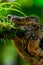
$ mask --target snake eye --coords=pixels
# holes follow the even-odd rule
[[[12,17],[12,15],[9,15],[7,17],[9,21]]]
[[[39,44],[39,46],[43,51],[43,38],[42,38]]]

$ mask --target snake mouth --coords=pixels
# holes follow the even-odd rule
[[[43,51],[43,38],[41,38],[41,40],[39,44],[39,46]]]

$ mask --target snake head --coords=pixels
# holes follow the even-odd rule
[[[15,23],[21,24],[22,26],[22,24],[26,25],[26,24],[28,25],[31,24],[29,25],[34,24],[35,25],[36,23],[36,25],[40,23],[38,18],[37,18],[34,16],[27,16],[23,17],[17,16],[9,15],[7,16],[8,20],[9,20]]]
[[[39,27],[40,24],[39,19],[36,17],[30,16],[22,17],[18,16],[8,15],[7,17],[9,21],[13,22],[14,23],[16,28],[19,28],[24,31],[25,35],[25,37],[27,35],[29,39],[33,33],[34,36],[36,33],[35,32],[39,30],[40,26]],[[17,34],[21,37],[22,36],[24,35],[24,34],[22,35],[22,32],[20,32]],[[20,34],[21,35],[19,35],[19,34]]]

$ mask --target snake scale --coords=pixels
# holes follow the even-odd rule
[[[37,17],[33,17],[33,16],[26,16],[27,17],[13,16],[13,15],[9,15],[7,16],[8,21],[10,21],[10,22],[14,26],[9,30],[10,33],[10,30],[11,30],[11,32],[14,32],[11,34],[12,35],[13,34],[13,36],[10,37],[9,39],[11,38],[11,39],[13,39],[16,48],[18,52],[25,60],[28,61],[31,65],[43,65],[43,25],[40,25],[40,22],[39,19]],[[0,38],[2,37],[2,38],[8,38],[6,34],[6,37],[2,37],[3,35]],[[15,37],[13,33],[15,32],[16,36]],[[9,35],[10,36],[10,34]]]

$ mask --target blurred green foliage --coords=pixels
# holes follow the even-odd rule
[[[34,0],[35,5],[39,7],[43,7],[43,0]]]
[[[4,3],[0,3],[0,16],[5,16],[5,17],[9,14],[21,16],[26,16],[23,12],[21,8],[21,5],[16,2],[8,2]]]
[[[43,0],[13,0],[17,2],[7,2],[8,0],[0,0],[0,16],[2,16],[3,18],[6,17],[8,14],[17,15],[17,16],[35,16],[38,17],[40,19],[40,23],[43,24]],[[12,40],[2,40],[2,39],[0,39],[0,65],[1,65],[1,63],[10,63],[6,65],[9,65],[11,63],[12,60],[12,63],[14,62],[15,63],[15,65],[29,65],[27,62],[23,60],[18,54],[15,49],[14,44]],[[9,0],[10,1],[10,0]],[[4,2],[5,2],[5,3]],[[15,61],[15,62],[14,62]]]
[[[32,6],[33,4],[33,0],[15,0],[19,3],[22,4],[22,7],[27,7],[28,8]]]
[[[2,65],[3,64],[12,65],[14,62],[14,65],[18,65],[18,54],[14,46],[14,44],[12,40],[10,40],[0,39],[0,64]],[[26,16],[23,12],[23,10],[21,8],[21,4],[19,4],[15,2],[8,2],[4,3],[0,3],[0,17],[4,18],[3,19],[9,14],[20,16]],[[19,58],[19,60],[20,60],[20,59]],[[27,62],[26,63],[27,65]]]

